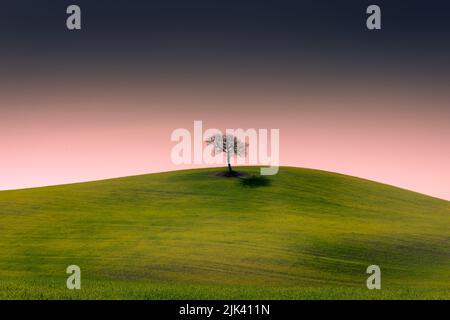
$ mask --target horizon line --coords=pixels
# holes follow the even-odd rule
[[[44,188],[48,188],[74,185],[120,179],[150,175],[157,174],[161,174],[174,172],[189,171],[197,170],[216,169],[222,169],[226,168],[221,166],[219,167],[207,167],[191,168],[171,170],[153,172],[134,174],[129,175],[125,176],[119,176],[90,180],[79,181],[59,184],[55,184],[36,186],[26,187],[22,188],[0,189],[0,193],[3,192],[8,192],[30,190]],[[450,202],[450,199],[446,199],[424,193],[387,183],[358,176],[338,172],[315,168],[301,167],[286,165],[280,165],[279,168],[290,168],[301,169],[324,172],[335,174],[348,177],[356,178],[362,180],[368,181],[392,187],[428,197],[447,202]],[[265,167],[268,165],[240,165],[233,168],[256,168]]]

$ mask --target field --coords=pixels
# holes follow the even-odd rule
[[[450,202],[367,180],[323,171],[286,167],[281,167],[279,174],[266,179],[231,178],[215,175],[220,169],[186,170],[59,186],[0,192],[0,299],[450,299]],[[366,267],[373,264],[381,266],[382,290],[367,290],[366,285]],[[74,264],[81,267],[81,290],[67,290],[66,285],[66,267]],[[260,169],[253,167],[241,167],[249,175],[258,173]]]

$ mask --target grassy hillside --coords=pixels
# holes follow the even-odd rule
[[[282,167],[278,175],[269,177],[270,182],[260,186],[247,186],[238,179],[215,176],[218,169],[190,170],[130,177],[95,182],[22,190],[0,192],[0,298],[88,298],[174,299],[181,298],[226,299],[230,298],[289,299],[329,298],[450,298],[450,202],[362,179],[316,170]],[[366,267],[373,264],[380,265],[382,272],[382,290],[366,289]],[[82,271],[82,290],[66,290],[66,266],[79,265]],[[258,168],[240,168],[250,173],[258,173]]]

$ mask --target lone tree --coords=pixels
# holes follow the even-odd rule
[[[227,157],[228,171],[228,176],[236,176],[236,173],[232,170],[231,163],[231,157],[235,155],[238,156],[244,157],[247,155],[247,151],[248,143],[244,143],[237,138],[236,136],[232,135],[225,135],[217,134],[212,136],[205,141],[207,145],[213,145],[213,157],[218,153],[222,153],[220,152],[226,153]]]

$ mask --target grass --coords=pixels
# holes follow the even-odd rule
[[[243,182],[237,178],[226,178],[215,175],[218,169],[187,170],[60,186],[0,192],[0,298],[5,299],[450,299],[450,202],[362,179],[333,173],[306,169],[282,167],[278,175],[268,177],[266,181]],[[82,290],[72,291],[66,288],[66,267],[73,264],[79,265],[82,271]],[[382,290],[366,289],[366,267],[373,264],[380,265],[382,272]],[[254,167],[237,168],[253,178],[260,170]]]

